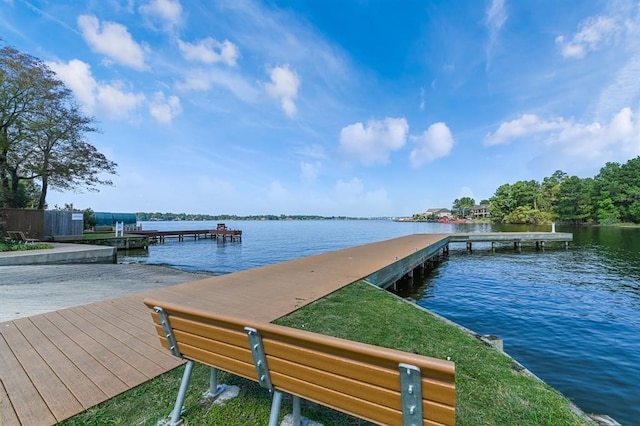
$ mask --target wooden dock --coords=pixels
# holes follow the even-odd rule
[[[534,245],[536,249],[543,249],[546,243],[561,243],[567,249],[569,242],[573,241],[573,234],[560,232],[494,232],[492,233],[469,233],[451,234],[449,238],[449,243],[466,243],[467,250],[471,252],[473,243],[479,243],[486,242],[491,243],[491,248],[495,249],[498,244],[513,244],[514,249],[520,250],[524,244],[530,243]]]
[[[379,274],[387,268],[394,268],[406,259],[414,259],[417,252],[435,253],[431,247],[444,247],[451,236],[447,234],[419,234],[312,256],[226,275],[213,277],[129,296],[0,323],[0,424],[4,426],[23,425],[35,426],[55,424],[151,379],[179,365],[179,360],[161,347],[148,310],[142,301],[146,297],[168,301],[196,309],[213,310],[222,315],[241,315],[252,321],[271,322],[360,279],[378,276],[386,283],[389,274]]]
[[[229,229],[223,224],[218,224],[217,229],[193,230],[175,230],[169,231],[147,230],[137,230],[130,232],[134,234],[148,237],[150,242],[159,243],[164,243],[167,238],[176,238],[180,241],[184,241],[187,238],[192,238],[196,240],[201,239],[209,239],[220,240],[224,242],[228,239],[231,241],[241,241],[242,237],[242,231],[237,229]]]

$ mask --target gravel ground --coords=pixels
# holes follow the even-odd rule
[[[140,264],[75,264],[71,265],[53,265],[7,266],[0,267],[0,322],[85,304],[200,279],[207,277],[206,275],[185,272],[166,267]]]

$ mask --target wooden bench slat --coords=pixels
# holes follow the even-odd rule
[[[402,412],[382,405],[372,404],[349,394],[345,394],[318,386],[292,377],[276,373],[271,375],[273,382],[278,381],[287,392],[320,404],[381,425],[402,425]],[[454,418],[454,409],[440,404],[423,401],[423,417],[437,424],[448,425],[456,424],[450,420]]]
[[[270,360],[275,358],[298,365],[300,360],[304,360],[302,366],[324,371],[330,371],[360,383],[392,389],[398,387],[399,376],[397,363],[394,363],[392,368],[373,367],[363,363],[358,360],[341,358],[336,356],[297,347],[270,339],[264,337],[263,341],[265,351],[271,355]],[[455,405],[455,386],[449,382],[428,379],[423,377],[422,381],[423,397],[438,402],[451,405]],[[278,369],[275,364],[269,363],[269,369]],[[363,370],[363,366],[368,367]]]

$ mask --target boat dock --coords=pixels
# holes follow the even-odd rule
[[[449,239],[449,243],[466,243],[467,250],[471,252],[473,243],[483,243],[481,242],[491,243],[491,248],[495,249],[498,244],[513,244],[514,249],[520,250],[524,244],[534,244],[536,249],[544,249],[546,243],[562,243],[567,249],[569,242],[573,241],[573,234],[561,232],[493,232],[491,233],[468,233],[450,234]]]
[[[464,242],[462,234],[417,234],[311,256],[225,275],[212,277],[127,296],[0,323],[0,424],[46,426],[57,423],[162,374],[179,365],[180,361],[161,348],[149,311],[142,301],[147,298],[176,303],[196,309],[212,310],[222,315],[236,315],[241,312],[247,319],[258,322],[271,322],[358,280],[364,279],[385,289],[416,269],[447,255],[450,242]],[[478,234],[467,238],[476,242],[482,235]],[[546,235],[538,234],[538,242],[547,240]],[[510,233],[509,238],[527,239]]]
[[[186,237],[191,237],[195,240],[208,238],[225,242],[227,238],[231,241],[241,241],[242,237],[242,230],[227,228],[225,224],[219,223],[216,229],[196,230],[177,230],[169,231],[147,230],[137,230],[129,232],[131,233],[148,237],[150,242],[159,243],[164,243],[166,238],[176,238],[180,241],[184,241]]]

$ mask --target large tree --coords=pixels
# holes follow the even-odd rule
[[[37,180],[41,182],[41,192],[37,208],[45,208],[46,196],[49,189],[67,190],[84,188],[94,191],[98,185],[112,185],[111,181],[102,177],[105,173],[114,174],[117,165],[108,159],[86,140],[86,134],[96,131],[95,120],[81,111],[71,92],[41,60],[5,45],[0,51],[0,189],[0,207],[18,207],[20,181]]]

